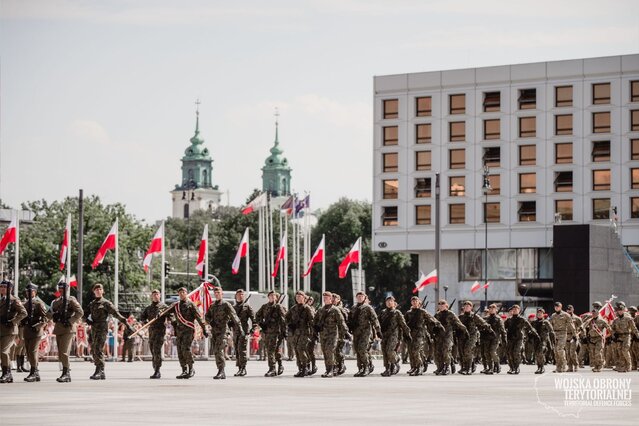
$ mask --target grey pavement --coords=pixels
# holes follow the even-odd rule
[[[221,381],[211,379],[216,372],[214,361],[200,361],[195,364],[196,376],[189,380],[174,379],[180,371],[177,361],[164,362],[161,380],[150,380],[151,367],[149,362],[108,363],[106,367],[107,381],[92,381],[88,379],[93,370],[92,364],[85,362],[72,363],[72,383],[60,384],[54,381],[59,374],[58,363],[50,362],[41,364],[42,383],[26,383],[21,380],[27,373],[14,373],[15,383],[0,385],[0,425],[45,425],[214,424],[218,425],[377,424],[479,424],[483,423],[521,425],[547,423],[612,425],[637,424],[639,410],[639,371],[622,374],[607,370],[597,375],[585,369],[573,374],[537,376],[533,374],[534,366],[523,366],[519,376],[506,375],[434,376],[430,367],[427,376],[410,377],[405,374],[409,366],[404,365],[398,376],[388,378],[380,377],[381,361],[376,361],[376,369],[372,376],[361,378],[351,377],[356,370],[353,360],[347,362],[348,372],[342,377],[327,379],[317,376],[309,378],[294,378],[295,363],[285,361],[285,374],[276,378],[265,378],[266,363],[258,361],[248,362],[248,376],[241,378],[232,377],[236,370],[232,361],[227,364],[227,380]],[[587,407],[576,413],[558,406],[564,399],[563,391],[552,389],[556,377],[585,379],[590,383],[608,383],[599,379],[627,379],[633,394],[630,407]]]

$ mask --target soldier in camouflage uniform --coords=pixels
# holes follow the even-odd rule
[[[618,372],[626,372],[630,371],[631,367],[630,349],[632,338],[639,338],[639,331],[636,326],[633,319],[625,312],[626,306],[623,302],[617,302],[615,308],[617,316],[613,321],[611,325],[613,340],[615,343],[617,355],[617,365],[615,369]]]
[[[606,321],[599,316],[599,309],[593,307],[590,317],[582,324],[582,329],[588,341],[587,346],[590,352],[589,354],[590,364],[593,372],[600,372],[603,367],[603,357],[602,357],[606,331],[611,334],[612,330]]]
[[[501,344],[506,347],[507,338],[502,319],[497,313],[497,307],[494,303],[488,306],[488,314],[485,319],[486,323],[490,326],[492,333],[488,332],[488,330],[480,331],[480,343],[484,368],[481,373],[489,375],[500,373],[500,359],[497,353],[497,348]]]
[[[574,307],[571,305],[567,305],[566,313],[568,313],[571,317],[575,331],[573,335],[567,334],[567,341],[566,351],[567,363],[567,372],[576,372],[579,367],[578,353],[580,344],[580,333],[583,322],[579,316],[574,314]]]
[[[574,336],[576,333],[574,329],[574,322],[569,314],[562,310],[562,302],[555,302],[554,306],[555,312],[551,317],[550,322],[555,334],[554,351],[556,366],[554,372],[559,373],[566,371],[566,346],[568,342],[569,336]]]
[[[480,330],[486,333],[493,333],[492,329],[483,318],[473,312],[473,304],[470,300],[463,303],[463,313],[459,315],[459,319],[466,328],[468,332],[468,338],[461,334],[459,341],[459,348],[461,369],[458,374],[470,375],[475,371],[474,352],[478,339]]]
[[[62,373],[60,377],[55,380],[61,383],[66,383],[71,382],[69,356],[73,340],[76,334],[77,326],[85,313],[75,297],[69,296],[66,300],[66,307],[64,295],[68,290],[68,284],[64,281],[60,281],[57,285],[58,290],[63,294],[52,302],[47,317],[55,322],[53,333],[56,337],[56,342],[58,350],[58,358],[63,367]]]
[[[434,357],[437,368],[433,374],[440,375],[445,375],[449,374],[452,359],[453,333],[456,331],[468,338],[468,332],[457,316],[449,310],[448,302],[442,299],[438,303],[438,311],[434,317],[444,326],[444,331],[435,334],[435,350]]]
[[[382,335],[382,349],[385,371],[380,374],[385,377],[394,375],[398,373],[400,369],[399,361],[400,361],[397,351],[400,341],[400,335],[404,335],[404,341],[410,343],[411,341],[411,333],[402,313],[396,309],[397,305],[394,296],[388,296],[385,300],[386,309],[382,310],[379,319]]]
[[[293,377],[305,377],[308,373],[308,368],[309,358],[307,353],[312,332],[314,315],[311,307],[306,304],[306,294],[302,291],[298,291],[295,296],[296,304],[288,310],[285,317],[289,333],[289,340],[293,347],[298,368],[298,372]]]
[[[342,337],[338,339],[335,356],[336,362],[336,375],[342,375],[346,370],[344,359],[344,349],[346,342],[346,338]],[[348,320],[349,311],[343,305],[341,298],[337,293],[333,293],[333,304],[341,313],[343,317],[345,322],[349,321]]]
[[[380,325],[376,314],[373,308],[367,302],[367,298],[365,293],[361,291],[356,294],[356,303],[352,308],[349,313],[348,325],[353,336],[353,347],[357,360],[358,371],[353,377],[362,377],[366,376],[372,372],[371,368],[372,362],[370,353],[371,341],[375,336],[382,337]]]
[[[285,313],[283,308],[279,303],[276,293],[273,291],[268,292],[268,302],[261,307],[256,314],[256,320],[262,330],[262,340],[268,363],[269,369],[264,377],[274,377],[283,373],[283,368],[281,356],[278,345],[279,340],[281,335],[286,334],[285,317]],[[279,369],[275,370],[276,361]]]
[[[2,371],[0,378],[0,383],[12,383],[13,379],[11,373],[11,352],[15,343],[16,336],[18,335],[18,326],[23,319],[28,315],[20,300],[11,295],[12,282],[4,280],[0,284],[0,356]]]
[[[546,354],[551,344],[555,339],[554,331],[549,321],[544,318],[545,311],[542,307],[537,309],[536,318],[530,322],[540,338],[534,338],[530,339],[534,347],[535,361],[538,368],[535,372],[535,374],[542,374],[545,372]]]
[[[589,355],[589,338],[582,327],[580,334],[580,346],[578,354],[579,368],[584,368],[585,363]],[[581,316],[582,324],[592,317],[591,311]],[[598,311],[602,308],[602,303],[597,301],[592,304],[592,308]]]
[[[332,305],[333,300],[332,293],[328,292],[323,292],[323,298],[324,306],[318,310],[314,318],[314,327],[320,336],[320,342],[325,361],[326,371],[321,377],[333,377],[337,367],[335,357],[335,352],[339,338],[343,338],[349,333],[342,313],[338,308]]]
[[[122,362],[132,362],[133,360],[135,341],[131,336],[134,332],[134,323],[127,321],[130,327],[124,327],[123,332],[122,358]]]
[[[208,337],[208,332],[197,307],[187,296],[187,290],[184,286],[178,289],[179,301],[171,307],[172,324],[174,329],[179,362],[182,369],[182,373],[175,377],[178,379],[188,379],[196,375],[192,364],[194,363],[191,348],[195,333],[195,321],[197,321],[201,327],[205,338]]]
[[[540,339],[540,337],[532,326],[529,321],[519,315],[520,311],[519,305],[513,305],[510,309],[511,316],[505,321],[504,326],[505,327],[508,341],[507,344],[507,350],[508,362],[510,369],[507,374],[519,374],[520,370],[522,347],[524,336],[524,332],[536,339]]]
[[[228,326],[231,322],[233,327],[239,330],[240,336],[244,337],[244,331],[241,327],[241,323],[235,311],[230,303],[223,300],[223,291],[221,287],[217,286],[213,290],[215,301],[209,307],[205,315],[205,321],[211,325],[211,347],[214,354],[218,371],[214,379],[225,379],[225,351],[227,342],[227,338],[230,332]]]
[[[162,351],[165,343],[166,327],[166,319],[158,319],[148,328],[148,339],[149,347],[152,357],[152,365],[154,372],[149,379],[161,379],[160,369],[162,365]],[[165,304],[161,302],[161,294],[159,290],[154,289],[151,294],[151,304],[144,309],[140,318],[143,323],[147,323],[155,319],[168,308]]]
[[[27,296],[24,305],[27,312],[27,317],[22,320],[23,334],[26,353],[30,366],[30,374],[23,379],[27,382],[33,382],[40,381],[38,366],[38,349],[43,333],[43,327],[48,322],[47,313],[47,309],[43,301],[37,297],[37,286],[30,283],[26,289]]]
[[[411,368],[407,374],[413,376],[418,376],[424,373],[427,367],[427,354],[424,353],[425,347],[425,341],[430,341],[430,330],[439,329],[439,332],[444,332],[443,326],[431,315],[425,310],[421,308],[422,302],[416,295],[411,298],[411,308],[405,313],[405,320],[410,330],[411,340],[409,346],[409,353]]]
[[[639,352],[639,338],[633,337],[631,343],[631,347],[630,351],[632,364],[632,370],[638,370]],[[629,314],[636,326],[639,330],[639,317],[637,314],[637,309],[635,306],[631,306],[627,309]]]
[[[309,341],[307,349],[307,355],[309,359],[310,364],[307,368],[307,375],[311,376],[318,372],[317,371],[315,351],[316,343],[319,337],[318,333],[315,330],[313,326],[311,329],[311,333],[309,337]],[[309,296],[306,303],[311,309],[313,317],[315,317],[316,311],[314,304],[314,298]]]
[[[236,356],[236,364],[238,368],[238,372],[234,376],[246,376],[247,354],[247,339],[253,330],[253,328],[257,325],[254,312],[250,305],[245,302],[245,294],[243,289],[237,289],[235,296],[235,301],[234,310],[240,321],[241,327],[233,327],[234,345]],[[249,320],[251,323],[251,328],[249,328]]]

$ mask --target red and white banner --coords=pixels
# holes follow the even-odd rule
[[[0,241],[0,254],[2,254],[6,248],[9,243],[15,243],[16,241],[17,218],[14,216]]]
[[[324,262],[325,243],[325,239],[323,235],[323,237],[311,258],[309,262],[306,270],[303,275],[303,277],[308,276],[311,272],[313,265],[316,263]]]
[[[77,288],[78,284],[77,282],[76,275],[74,275],[70,277],[69,287]],[[54,293],[54,295],[56,298],[61,296],[62,293],[58,290]]]
[[[272,277],[276,277],[277,275],[280,263],[286,259],[286,246],[287,242],[286,239],[286,235],[284,235],[281,240],[280,243],[280,247],[277,254],[275,261],[274,269],[271,275]]]
[[[195,267],[198,272],[198,274],[201,278],[203,276],[206,260],[206,255],[208,251],[208,224],[206,224],[203,233],[199,250],[197,262]]]
[[[112,227],[98,251],[92,263],[92,269],[94,269],[103,262],[106,254],[109,250],[114,250],[116,246],[118,234],[117,221]]]
[[[245,215],[249,214],[254,211],[262,207],[267,207],[267,194],[268,193],[264,192],[252,200],[247,206],[242,209],[242,214]]]
[[[427,286],[438,282],[437,270],[435,269],[427,275],[420,271],[420,277],[415,283],[415,288],[413,289],[413,293],[418,293],[422,289]]]
[[[235,257],[232,264],[232,274],[238,274],[241,258],[246,257],[249,247],[248,248],[249,242],[249,230],[247,227],[241,240]]]
[[[480,282],[476,281],[475,281],[471,287],[471,293],[475,293],[477,291],[481,289],[486,289],[489,287],[490,283],[491,282],[486,282],[486,284],[482,285]]]
[[[352,263],[359,263],[361,259],[361,237],[357,239],[357,240],[351,249],[342,261],[339,266],[339,278],[345,278],[347,274],[349,268]]]
[[[64,270],[66,264],[69,247],[71,229],[71,218],[69,214],[67,221],[64,231],[63,239],[60,251],[59,260],[60,266],[60,270]]]
[[[214,286],[208,282],[203,282],[197,289],[187,295],[187,296],[197,307],[202,309],[200,314],[205,315],[213,301],[209,290],[213,290]]]
[[[152,259],[154,253],[161,253],[163,249],[164,241],[164,223],[158,228],[146,254],[143,261],[143,265],[145,272],[148,272],[148,269],[151,263]]]

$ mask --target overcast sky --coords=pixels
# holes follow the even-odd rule
[[[170,191],[180,180],[180,160],[194,130],[196,97],[201,100],[200,131],[214,159],[213,182],[230,194],[230,204],[241,205],[253,188],[261,187],[261,168],[274,139],[274,108],[280,109],[280,143],[293,169],[292,190],[311,192],[313,208],[326,207],[340,196],[372,200],[372,123],[373,76],[377,75],[635,53],[639,53],[639,1],[483,1],[321,0],[314,1],[80,0],[0,0],[0,198],[10,205],[41,198],[55,201],[84,188],[86,194],[97,194],[107,203],[122,202],[138,217],[152,221],[171,215]]]

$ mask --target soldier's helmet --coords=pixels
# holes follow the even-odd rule
[[[616,303],[616,310],[622,310],[626,308],[626,306],[624,302],[620,301]]]
[[[631,306],[627,309],[631,312],[635,312],[636,314],[637,310],[637,307],[633,306]]]
[[[545,310],[543,308],[539,308],[538,307],[537,312],[545,313]]]
[[[602,304],[601,302],[597,301],[595,301],[592,305],[592,307],[597,309],[601,309],[603,305]]]
[[[38,290],[38,286],[32,283],[30,283],[26,286],[26,290],[29,291],[36,291]]]
[[[463,306],[468,306],[466,305],[473,306],[473,303],[471,301],[467,300],[463,302]]]

